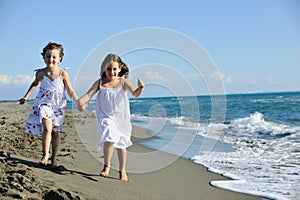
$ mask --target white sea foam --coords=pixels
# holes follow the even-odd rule
[[[259,196],[265,198],[277,200],[287,200],[289,199],[282,196],[279,195],[262,192],[255,191],[249,190],[244,190],[240,189],[242,185],[246,185],[248,183],[244,180],[232,180],[230,181],[211,181],[211,183],[210,183],[212,186],[224,189],[247,194],[252,195]]]
[[[237,119],[226,125],[223,128],[224,133],[222,139],[225,142],[230,143],[235,145],[237,151],[231,152],[212,152],[206,153],[202,152],[202,154],[207,156],[196,155],[191,159],[195,162],[204,165],[210,170],[236,180],[242,180],[242,182],[238,181],[228,182],[220,182],[216,181],[211,184],[215,186],[235,191],[262,196],[274,199],[297,199],[300,195],[300,191],[296,188],[300,188],[300,127],[295,127],[279,124],[272,122],[265,121],[261,113],[254,113],[248,117]]]

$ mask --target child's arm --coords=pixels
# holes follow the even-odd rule
[[[24,104],[27,101],[29,97],[32,93],[39,85],[41,80],[42,80],[42,76],[41,72],[37,71],[35,75],[35,79],[30,86],[24,97],[19,100],[20,105]]]
[[[81,97],[80,96],[79,102],[85,104],[83,103],[87,103],[96,93],[99,89],[99,80],[95,81],[89,90]]]
[[[143,81],[139,78],[138,79],[138,84],[137,82],[138,87],[135,89],[131,82],[127,79],[124,79],[124,84],[126,88],[130,93],[131,94],[133,95],[131,96],[138,97],[141,95],[141,94],[143,90],[144,86],[144,85]]]
[[[79,98],[78,103],[81,108],[80,112],[81,111],[84,111],[88,106],[87,102],[88,102],[99,89],[99,80],[98,80],[96,81],[95,81],[91,87],[84,95]]]
[[[77,95],[73,89],[70,81],[69,76],[66,70],[64,70],[62,74],[64,84],[66,88],[68,94],[72,101],[77,105],[78,97]]]

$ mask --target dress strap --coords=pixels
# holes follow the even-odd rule
[[[102,78],[100,78],[99,81],[99,91],[101,88],[102,82]]]
[[[61,77],[63,72],[66,71],[66,68],[62,68],[60,71],[59,76]]]
[[[121,77],[121,82],[120,80],[121,87],[125,90],[126,90],[125,83],[124,84],[124,79],[125,78]]]
[[[45,74],[43,70],[43,68],[41,68],[33,70],[36,72],[41,72],[44,77],[45,75]]]
[[[122,76],[120,82],[121,86],[125,85],[124,84],[124,78]]]

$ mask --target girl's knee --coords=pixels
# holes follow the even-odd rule
[[[43,117],[42,122],[44,126],[44,131],[48,132],[46,133],[51,133],[52,131],[52,121],[44,118]]]
[[[117,148],[117,151],[124,152],[128,151],[125,149],[127,148]]]
[[[42,122],[45,126],[50,125],[52,125],[52,121],[48,119],[44,118],[43,117]]]

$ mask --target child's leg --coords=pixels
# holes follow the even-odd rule
[[[49,157],[49,152],[51,139],[52,125],[52,121],[44,118],[43,117],[42,122],[44,126],[44,131],[42,137],[42,146],[43,156],[42,160],[39,161],[40,164],[47,165],[47,164]]]
[[[52,167],[56,167],[57,165],[57,157],[59,146],[59,132],[53,131],[52,132],[52,158],[51,156]]]
[[[119,162],[119,176],[121,181],[128,181],[128,179],[125,168],[126,167],[126,163],[127,151],[126,149],[117,149],[118,156]]]
[[[113,144],[115,143],[109,142],[105,142],[104,145],[103,149],[104,155],[104,167],[100,174],[100,176],[107,177],[109,173],[110,170],[111,160],[113,153]]]

